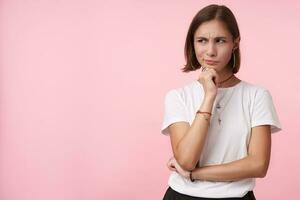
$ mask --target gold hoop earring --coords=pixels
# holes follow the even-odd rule
[[[232,52],[233,56],[233,64],[232,68],[234,69],[236,67],[235,64],[236,60],[235,62],[236,58],[235,60],[235,54],[236,53]]]

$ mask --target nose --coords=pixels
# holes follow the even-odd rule
[[[206,54],[211,57],[216,56],[216,48],[214,43],[209,43],[207,47],[207,51]]]

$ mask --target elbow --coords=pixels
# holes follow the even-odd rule
[[[255,172],[256,170],[256,177],[260,178],[264,178],[267,174],[268,169],[268,165],[263,163],[264,164],[260,164],[257,166]]]
[[[252,177],[257,178],[264,178],[267,174],[269,164],[269,160],[267,159],[263,159],[252,156],[250,156],[250,161],[249,165],[251,166],[252,176]]]
[[[182,169],[186,171],[190,171],[194,170],[196,166],[193,162],[189,161],[183,161],[179,160],[178,163]]]
[[[199,158],[199,156],[193,156],[189,153],[184,152],[180,152],[177,150],[174,155],[175,158],[177,162],[183,170],[187,171],[191,171],[195,169],[197,166],[198,162],[197,158]],[[177,147],[176,149],[178,149]]]
[[[186,159],[182,159],[184,158],[178,156],[178,154],[175,154],[174,156],[177,163],[180,167],[182,169],[186,171],[190,171],[191,169],[191,167],[189,163],[184,160]]]
[[[267,170],[265,169],[260,169],[258,173],[258,178],[264,178],[267,174]]]

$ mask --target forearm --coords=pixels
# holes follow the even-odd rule
[[[211,181],[236,181],[241,179],[250,178],[263,177],[266,175],[261,171],[263,171],[263,167],[258,165],[256,161],[253,157],[249,156],[245,157],[245,158],[228,163],[218,165],[206,166],[194,169],[192,173],[192,177],[195,179]]]
[[[187,132],[180,141],[177,146],[177,158],[175,157],[176,159],[183,168],[187,170],[191,170],[195,168],[197,163],[199,159],[204,145],[206,140],[206,137],[210,122],[210,116],[207,114],[197,114],[191,126]],[[214,101],[214,97],[206,97],[200,107],[200,110],[206,112],[211,112]],[[204,119],[208,117],[208,120]]]

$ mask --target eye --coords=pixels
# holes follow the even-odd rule
[[[197,41],[197,42],[202,43],[206,42],[205,41],[204,39],[200,39],[198,40]]]
[[[216,41],[219,43],[223,43],[227,42],[223,39],[220,39]]]

